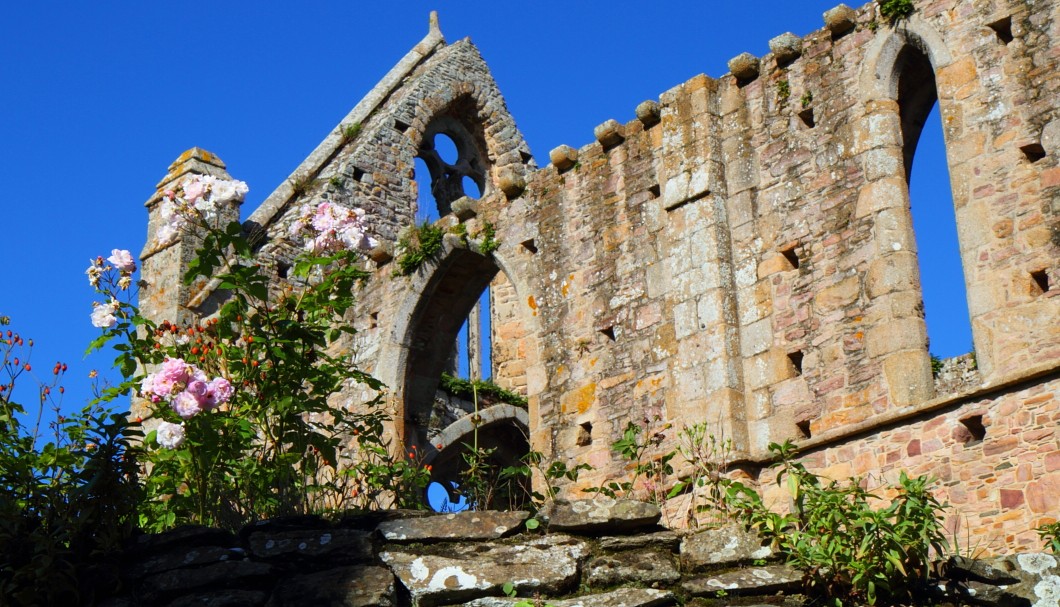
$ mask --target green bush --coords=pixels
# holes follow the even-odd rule
[[[907,17],[913,13],[915,8],[913,4],[912,0],[878,0],[881,15],[893,23]]]
[[[40,398],[35,428],[31,431],[20,422],[27,415],[23,407],[12,400],[20,376],[31,367],[19,360],[29,360],[29,352],[18,352],[24,341],[10,330],[0,342],[3,360],[0,384],[0,603],[6,605],[81,604],[91,602],[93,589],[107,590],[106,585],[116,583],[116,566],[112,557],[135,528],[139,492],[136,482],[136,460],[129,442],[140,436],[139,430],[122,415],[112,414],[96,403],[71,416],[56,416],[50,427],[51,441],[45,442],[39,431],[46,403],[54,392],[63,392],[59,382],[66,366],[56,363],[53,384],[34,386]]]
[[[1060,555],[1060,521],[1049,524],[1045,524],[1037,528],[1038,535],[1044,543],[1044,547],[1055,554]]]
[[[889,505],[873,506],[882,502],[878,496],[864,489],[858,478],[846,482],[828,481],[810,472],[794,459],[797,453],[793,445],[789,441],[783,445],[771,444],[770,449],[778,458],[777,484],[788,487],[794,509],[788,514],[779,514],[764,508],[761,497],[737,481],[729,484],[726,498],[750,526],[762,532],[793,565],[805,572],[808,593],[828,600],[838,606],[846,604],[923,604],[924,597],[930,593],[929,570],[932,555],[943,555],[948,547],[940,517],[943,507],[927,488],[933,482],[926,476],[911,478],[902,472],[898,485],[887,488],[895,494]]]

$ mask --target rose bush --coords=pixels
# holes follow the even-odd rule
[[[288,235],[304,242],[305,252],[292,269],[290,284],[275,284],[258,264],[238,222],[218,226],[220,206],[240,201],[248,189],[242,182],[195,175],[163,195],[158,241],[165,246],[193,229],[202,243],[184,281],[211,279],[228,297],[215,314],[192,325],[146,319],[133,303],[131,254],[116,249],[108,259],[97,258],[87,272],[90,282],[109,302],[95,305],[91,322],[104,330],[89,350],[113,344],[124,381],[103,394],[108,399],[131,393],[149,403],[150,414],[159,424],[145,439],[141,525],[148,529],[164,529],[183,522],[236,527],[254,519],[325,509],[398,505],[420,507],[429,472],[416,461],[394,456],[406,451],[386,435],[389,418],[383,408],[381,383],[357,369],[339,347],[353,332],[345,319],[363,272],[364,253],[378,244],[368,233],[365,212],[327,202],[303,206]],[[374,394],[366,403],[338,403],[339,395],[356,391]]]

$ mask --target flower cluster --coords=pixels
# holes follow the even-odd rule
[[[248,187],[244,181],[223,179],[210,175],[195,175],[181,184],[174,190],[165,190],[160,209],[161,223],[157,232],[158,242],[163,245],[172,243],[186,226],[190,218],[195,217],[210,220],[215,216],[219,206],[226,203],[242,201],[248,191]]]
[[[306,250],[315,253],[353,249],[368,251],[377,246],[378,242],[367,234],[364,218],[365,212],[361,209],[351,209],[325,201],[318,204],[315,208],[310,205],[303,205],[299,216],[290,227],[289,232],[292,239],[298,239],[306,232],[308,236],[305,245]]]
[[[111,263],[114,269],[119,270],[120,276],[117,284],[123,290],[127,290],[131,284],[131,277],[137,268],[135,261],[131,253],[127,250],[113,249],[112,255],[105,260]],[[85,272],[91,285],[98,290],[101,277],[112,267],[105,265],[103,256],[97,256],[94,260],[90,260],[90,265]]]
[[[210,380],[203,371],[179,358],[166,358],[159,371],[145,377],[141,385],[141,394],[156,403],[166,401],[182,419],[189,419],[202,411],[209,411],[231,399],[233,389],[229,381],[221,376]]]

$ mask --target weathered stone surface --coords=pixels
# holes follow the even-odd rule
[[[853,29],[856,24],[856,12],[851,8],[843,3],[823,13],[823,17],[826,28],[829,29],[833,36],[837,36],[845,33]]]
[[[728,67],[733,76],[742,81],[748,81],[753,80],[758,77],[760,68],[760,59],[749,53],[744,52],[728,61]]]
[[[569,501],[565,500],[556,500],[544,509],[541,516],[547,520],[550,531],[606,533],[625,532],[654,526],[662,516],[658,507],[648,503],[630,500],[617,500],[603,496],[599,496],[595,498]]]
[[[208,545],[200,546],[194,546],[176,547],[155,556],[136,560],[127,567],[126,573],[135,576],[142,576],[149,575],[183,567],[195,567],[218,562],[243,560],[247,553],[241,548],[226,548]]]
[[[374,566],[350,566],[289,578],[278,586],[268,604],[269,607],[298,607],[306,605],[340,605],[344,607],[395,607],[397,603],[395,579],[392,573],[386,568]]]
[[[231,533],[220,529],[210,528],[194,525],[187,525],[159,534],[146,534],[138,536],[129,543],[129,550],[131,554],[145,555],[159,552],[182,546],[211,546],[228,547],[235,544],[235,536]]]
[[[566,145],[560,145],[550,151],[550,161],[558,171],[562,172],[567,170],[574,166],[578,159],[578,151],[570,146]]]
[[[466,221],[476,216],[478,208],[478,201],[467,196],[464,196],[454,201],[451,205],[452,211],[460,221]]]
[[[802,39],[789,31],[774,38],[769,41],[769,47],[775,58],[779,64],[789,63],[801,55],[802,51]]]
[[[624,141],[625,137],[625,131],[624,126],[612,119],[610,119],[594,128],[594,134],[595,138],[605,149],[616,146]]]
[[[685,537],[681,543],[680,553],[683,569],[691,571],[701,570],[713,566],[725,566],[751,562],[772,557],[774,552],[767,546],[763,546],[762,538],[756,533],[745,529],[742,525],[729,524],[720,528],[701,531]]]
[[[389,521],[380,524],[378,530],[385,540],[395,542],[418,541],[461,540],[488,540],[500,538],[519,530],[524,522],[529,516],[529,512],[517,511],[500,512],[496,511],[466,511],[458,513],[446,514],[424,518]]]
[[[658,102],[651,100],[646,100],[637,105],[635,109],[635,113],[638,119],[643,124],[645,128],[650,128],[661,121],[661,107]]]
[[[509,167],[507,167],[499,172],[497,179],[498,185],[507,198],[511,199],[520,195],[526,189],[526,179],[521,173]]]
[[[550,535],[511,545],[499,544],[494,542],[475,545],[446,546],[446,554],[424,554],[420,551],[388,550],[379,554],[379,558],[388,565],[408,591],[414,600],[425,606],[446,604],[491,595],[500,595],[503,584],[509,581],[522,591],[561,594],[569,590],[576,584],[578,576],[578,561],[586,552],[586,544],[571,537],[560,535]]]
[[[271,579],[276,570],[275,566],[266,563],[243,561],[222,562],[192,569],[178,569],[161,573],[145,578],[141,593],[146,600],[155,601],[167,596],[173,596],[214,587],[259,589],[270,585]]]
[[[197,593],[179,598],[167,604],[166,607],[257,607],[265,604],[269,596],[266,592],[251,590],[237,590],[222,590],[211,592]]]
[[[665,607],[676,604],[676,599],[673,594],[667,591],[651,589],[623,588],[614,591],[571,599],[549,599],[547,603],[556,607]],[[526,599],[502,597],[490,597],[478,599],[461,604],[467,607],[510,607],[518,602]]]
[[[676,550],[681,540],[675,532],[668,530],[654,532],[625,536],[606,536],[599,538],[600,549],[612,551],[626,550],[638,548],[657,548],[672,551]]]
[[[957,580],[973,580],[995,585],[1006,585],[1020,582],[1020,577],[1012,572],[1007,561],[994,562],[972,559],[962,556],[951,556],[946,562],[945,575],[948,579]]]
[[[603,555],[592,559],[586,563],[586,580],[590,587],[608,587],[622,584],[633,583],[656,587],[656,584],[671,584],[679,580],[681,576],[674,563],[673,556],[668,552],[657,550],[634,550]]]
[[[956,587],[958,595],[970,604],[988,607],[1030,607],[1032,601],[1018,591],[1022,585],[1003,587],[972,580],[959,583]]]
[[[682,586],[687,593],[698,596],[717,593],[720,589],[731,595],[760,595],[795,591],[800,587],[803,577],[801,572],[787,565],[773,565],[764,567],[754,567],[683,581]]]
[[[248,541],[250,551],[256,558],[267,559],[312,558],[328,557],[330,562],[347,563],[365,561],[372,558],[373,550],[369,532],[360,530],[335,528],[296,530],[273,533],[263,532],[251,534]]]

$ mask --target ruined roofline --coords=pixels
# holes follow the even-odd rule
[[[742,87],[776,69],[789,70],[802,56],[806,43],[824,35],[837,39],[855,31],[861,21],[870,15],[872,20],[878,20],[876,0],[870,0],[856,9],[841,3],[822,13],[823,27],[802,36],[787,32],[778,35],[767,41],[770,51],[760,58],[746,51],[730,59],[725,66],[730,70],[716,78],[701,72],[664,91],[655,99],[648,99],[635,107],[635,117],[625,122],[608,119],[594,128],[594,139],[578,147],[561,144],[551,150],[549,156],[550,162],[538,170],[543,170],[551,166],[561,172],[592,151],[593,146],[599,145],[608,150],[620,143],[635,123],[641,123],[645,130],[660,122],[660,113],[667,104],[666,99],[675,96],[690,83],[702,79],[715,83],[733,79]]]
[[[265,230],[280,214],[288,202],[297,195],[295,184],[301,181],[314,178],[321,170],[348,141],[343,131],[354,124],[364,124],[368,119],[420,64],[433,55],[438,49],[447,46],[440,28],[437,12],[433,10],[430,14],[428,34],[408,52],[338,124],[328,135],[307,157],[261,204],[244,223],[256,232]]]

